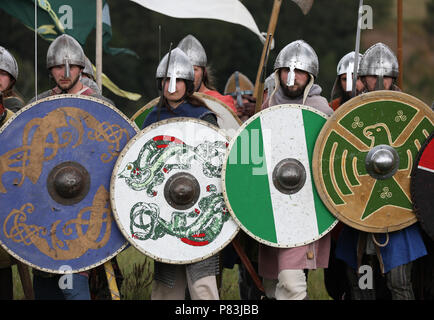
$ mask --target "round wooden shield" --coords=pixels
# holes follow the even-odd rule
[[[412,206],[410,191],[410,174],[419,149],[433,129],[434,116],[432,111],[420,100],[404,93],[393,91],[376,91],[357,96],[344,104],[335,112],[322,129],[315,146],[314,159],[314,178],[322,200],[336,217],[353,228],[367,232],[390,232],[402,229],[417,221]]]
[[[417,217],[417,218],[425,232],[434,240],[434,199],[433,195],[434,185],[434,133],[433,131],[420,150],[413,169],[411,177],[411,193],[414,211]]]
[[[109,197],[110,179],[116,159],[128,140],[138,132],[137,126],[115,108],[103,101],[95,98],[76,95],[59,95],[39,100],[23,108],[0,129],[0,201],[2,208],[0,212],[0,243],[15,258],[37,269],[53,273],[80,272],[97,266],[112,258],[124,248],[128,243],[118,229],[111,212]]]
[[[158,261],[174,264],[185,264],[199,261],[217,253],[231,241],[238,231],[238,226],[231,218],[223,198],[221,186],[221,170],[228,143],[227,137],[215,127],[203,121],[191,118],[176,118],[161,121],[145,128],[127,144],[116,163],[111,182],[111,203],[116,220],[121,231],[133,246],[146,255]]]
[[[326,115],[310,107],[292,104],[285,104],[268,108],[254,115],[241,126],[236,137],[231,140],[223,168],[223,188],[225,200],[234,219],[245,232],[260,242],[273,247],[295,247],[310,243],[322,237],[333,228],[337,220],[322,203],[313,183],[312,172],[312,153],[317,136],[327,119]]]
[[[241,121],[231,108],[216,98],[199,92],[195,92],[194,95],[198,97],[205,101],[207,105],[217,116],[217,121],[219,128],[224,130],[226,135],[231,139],[236,133],[236,132],[242,123]],[[159,96],[149,102],[132,116],[131,120],[135,121],[135,122],[139,128],[142,128],[145,119],[149,112],[157,105],[159,101]]]

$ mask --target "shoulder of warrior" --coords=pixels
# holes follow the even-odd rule
[[[27,104],[30,104],[36,101],[37,100],[43,99],[56,94],[54,92],[51,88],[50,90],[45,91],[28,101]]]

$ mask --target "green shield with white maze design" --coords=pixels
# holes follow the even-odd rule
[[[404,93],[392,91],[377,91],[364,94],[348,101],[337,110],[322,129],[316,143],[314,155],[314,173],[315,181],[325,204],[338,219],[355,228],[367,232],[391,232],[407,227],[417,221],[413,211],[410,193],[410,175],[418,150],[434,128],[434,113],[421,101]]]
[[[237,135],[231,140],[223,168],[223,188],[225,200],[234,219],[245,232],[260,242],[273,247],[295,247],[310,243],[322,237],[333,228],[337,221],[320,199],[312,177],[312,157],[316,139],[327,118],[325,114],[307,106],[292,104],[286,104],[271,107],[256,114],[241,126]]]

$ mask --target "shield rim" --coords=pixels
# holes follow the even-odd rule
[[[339,221],[337,219],[322,233],[310,240],[299,243],[295,245],[287,245],[271,242],[261,238],[254,234],[249,230],[240,222],[231,206],[227,195],[226,186],[226,171],[229,154],[240,133],[252,122],[263,114],[272,111],[283,108],[295,108],[310,111],[317,114],[327,120],[329,117],[324,113],[312,107],[299,104],[280,104],[265,109],[255,114],[242,124],[233,137],[229,144],[222,169],[222,186],[224,199],[228,209],[232,217],[237,224],[244,232],[257,241],[268,246],[278,248],[293,248],[303,246],[314,242],[323,237],[333,229]],[[311,185],[316,188],[314,184]],[[312,174],[311,177],[313,181]]]
[[[76,98],[96,102],[104,105],[114,111],[130,124],[137,134],[139,130],[136,124],[132,121],[113,105],[104,100],[90,96],[87,96],[75,94],[59,94],[36,100],[30,104],[26,105],[17,112],[6,122],[0,127],[0,135],[13,121],[17,117],[22,113],[35,106],[43,102],[67,98]],[[56,274],[70,274],[82,272],[95,268],[114,258],[127,247],[129,241],[125,240],[122,246],[110,255],[94,264],[82,268],[71,270],[67,270],[51,269],[38,266],[36,264],[32,263],[21,257],[11,250],[0,240],[0,245],[10,255],[17,260],[33,268],[41,271]],[[113,216],[113,209],[112,214]]]
[[[426,229],[424,217],[420,213],[419,207],[415,200],[416,188],[415,180],[417,175],[419,162],[426,148],[430,143],[430,142],[434,141],[434,130],[426,140],[419,151],[414,165],[411,174],[410,187],[411,199],[412,197],[413,210],[415,214],[417,219],[420,223],[422,228],[429,237],[434,240],[434,231],[427,228]]]
[[[228,111],[229,111],[236,121],[241,127],[242,123],[242,122],[233,110],[228,106],[220,100],[212,96],[202,93],[198,92],[194,92],[194,96],[201,98],[204,100],[210,100],[219,104]],[[145,111],[151,108],[156,105],[159,101],[160,97],[156,97],[150,101],[137,111],[131,118],[131,120],[135,122],[136,119]]]
[[[321,174],[321,156],[328,128],[338,121],[336,119],[341,119],[341,115],[347,113],[355,107],[374,102],[385,101],[394,101],[415,106],[421,111],[425,111],[434,123],[434,116],[429,116],[432,111],[425,103],[417,98],[403,92],[387,90],[380,90],[362,94],[349,100],[339,107],[331,116],[321,130],[315,144],[313,156],[313,170],[314,180],[320,196],[323,202],[329,210],[338,220],[351,227],[360,231],[374,233],[386,233],[401,230],[417,222],[416,215],[406,221],[396,224],[392,226],[378,227],[367,226],[361,223],[357,223],[351,220],[341,213],[337,209],[326,195],[327,194]]]
[[[114,218],[117,224],[119,229],[126,240],[138,251],[148,257],[156,261],[176,265],[184,265],[199,262],[217,254],[225,248],[235,238],[239,231],[239,227],[236,223],[236,230],[229,239],[228,239],[217,249],[211,253],[207,254],[202,257],[194,259],[179,261],[175,261],[159,257],[144,250],[133,240],[125,230],[125,228],[121,223],[117,209],[115,205],[115,201],[114,197],[115,193],[115,184],[116,176],[122,161],[126,154],[134,143],[150,131],[162,125],[173,123],[182,122],[197,123],[213,129],[229,141],[229,139],[225,131],[203,120],[186,117],[177,117],[158,121],[152,124],[143,129],[127,143],[118,157],[113,170],[110,182],[110,202]]]

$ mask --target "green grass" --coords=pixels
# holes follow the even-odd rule
[[[150,298],[152,283],[153,263],[151,259],[142,254],[133,247],[129,247],[117,256],[117,260],[124,277],[124,281],[121,290],[120,288],[122,299],[127,300],[149,300]],[[222,285],[220,291],[220,296],[221,300],[240,300],[238,288],[238,267],[236,264],[233,269],[224,269],[222,276]],[[308,284],[309,300],[331,300],[325,289],[323,278],[323,269],[309,271]],[[16,265],[13,266],[14,294],[14,299],[24,299],[24,295]]]

